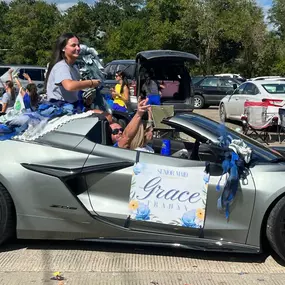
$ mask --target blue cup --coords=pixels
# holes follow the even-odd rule
[[[162,141],[162,145],[161,152],[160,154],[164,156],[170,156],[171,154],[171,148],[170,141],[171,140],[165,139],[163,140]]]

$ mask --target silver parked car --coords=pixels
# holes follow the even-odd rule
[[[44,87],[45,73],[46,67],[27,65],[11,65],[3,66],[5,65],[1,66],[0,67],[0,78],[3,83],[10,79],[8,70],[11,68],[14,70],[13,75],[17,74],[21,83],[23,86],[27,86],[28,82],[25,78],[24,79],[23,73],[28,73],[33,82],[37,87],[39,95],[40,94],[44,92]],[[0,89],[1,94],[3,93],[4,89],[2,85],[1,84]]]
[[[285,157],[281,154],[227,128],[226,133],[234,139],[242,138],[248,147],[252,150],[251,159],[245,166],[247,170],[246,178],[238,181],[237,192],[229,208],[229,218],[225,219],[225,212],[217,209],[217,202],[221,194],[217,189],[223,170],[223,159],[224,147],[220,145],[220,124],[195,113],[177,115],[164,119],[164,123],[172,128],[166,136],[171,143],[170,156],[160,155],[165,137],[152,139],[155,153],[140,152],[114,147],[111,138],[111,130],[107,121],[94,115],[90,117],[73,120],[31,141],[9,140],[1,141],[0,188],[0,243],[13,236],[23,239],[49,239],[107,241],[172,246],[179,246],[184,248],[217,251],[228,251],[250,253],[262,252],[264,241],[268,240],[273,249],[285,260],[284,222],[285,218],[285,189],[283,179],[285,171]],[[192,199],[198,200],[197,196],[189,194],[196,186],[195,175],[204,172],[206,163],[210,177],[206,195],[204,216],[199,212],[199,219],[204,219],[203,225],[198,227],[194,226],[194,218],[185,226],[178,225],[176,220],[170,223],[151,220],[149,211],[140,212],[139,219],[132,219],[129,213],[130,192],[135,163],[158,165],[162,167],[182,169],[181,179],[187,173],[195,177],[186,185],[183,193],[173,189],[166,193],[161,187],[146,189],[158,199],[178,200],[188,203],[193,203]],[[166,211],[171,214],[176,210],[170,207]]]

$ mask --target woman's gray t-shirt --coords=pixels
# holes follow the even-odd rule
[[[7,107],[10,108],[14,106],[15,100],[12,100],[12,98],[11,94],[10,94],[6,92],[6,93],[3,94],[2,99],[2,103],[4,103],[8,105]]]
[[[65,101],[71,103],[78,101],[78,91],[68,91],[61,85],[62,81],[67,79],[74,80],[80,80],[80,75],[79,71],[76,66],[67,64],[65,60],[61,60],[54,65],[49,75],[48,81],[47,84],[47,98],[49,101],[52,99]]]
[[[151,95],[158,95],[159,93],[159,87],[157,82],[153,80],[150,80],[149,84],[145,83],[144,83],[142,87],[142,91],[146,93],[146,96]]]

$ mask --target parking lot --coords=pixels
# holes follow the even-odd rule
[[[75,284],[102,284],[131,285],[135,284],[148,285],[154,284],[185,285],[218,284],[216,285],[236,284],[249,285],[258,284],[263,285],[284,284],[285,268],[270,256],[266,255],[252,255],[228,253],[215,253],[177,249],[147,247],[136,245],[123,246],[116,244],[109,244],[74,242],[40,241],[17,241],[0,248],[0,284]],[[55,271],[60,271],[65,280],[59,281],[51,280]]]
[[[284,284],[285,272],[284,264],[278,259],[268,254],[259,254],[255,255],[228,253],[216,253],[186,250],[177,248],[155,248],[150,246],[109,244],[84,242],[40,241],[12,241],[0,248],[0,284],[76,284],[99,284],[130,285],[134,284],[149,285],[153,284],[158,285],[166,284],[173,285],[184,285],[213,284],[221,285],[234,284],[250,285],[255,284],[265,285]],[[194,111],[219,121],[217,106],[212,108]],[[59,271],[64,280],[51,280],[53,273]],[[226,123],[231,128],[241,127],[233,123]]]

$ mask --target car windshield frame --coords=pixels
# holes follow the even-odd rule
[[[243,134],[235,131],[218,122],[211,120],[211,119],[200,116],[188,114],[185,114],[178,116],[183,120],[191,124],[193,124],[213,134],[217,139],[222,135],[223,131],[228,135],[232,137],[232,139],[242,139],[246,144],[252,151],[252,160],[262,162],[268,163],[283,160],[285,161],[284,157],[276,151],[271,149],[270,148]]]
[[[262,85],[262,86],[265,90],[267,92],[270,94],[285,94],[285,83],[265,83],[260,85]],[[277,88],[275,87],[279,86],[282,85],[283,87],[283,91],[277,92],[272,92],[272,90],[270,90],[270,87]],[[269,86],[269,90],[268,88]]]

